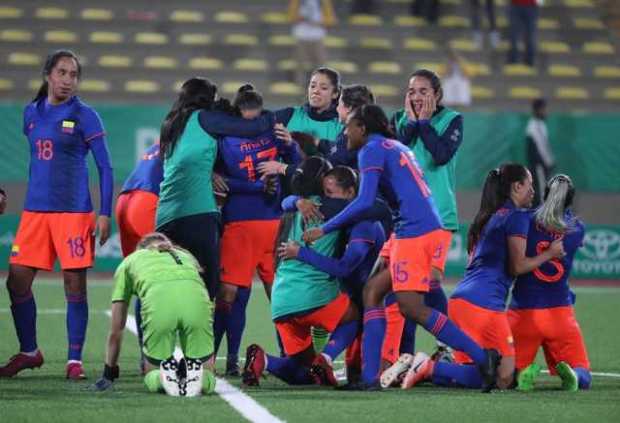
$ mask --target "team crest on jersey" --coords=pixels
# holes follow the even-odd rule
[[[11,256],[14,257],[18,255],[19,253],[19,246],[17,245],[13,245],[11,251]]]
[[[64,133],[73,134],[75,125],[75,122],[73,121],[67,120],[63,120],[62,123],[62,132]]]

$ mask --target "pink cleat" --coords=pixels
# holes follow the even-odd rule
[[[9,378],[14,376],[21,371],[25,369],[32,369],[41,367],[44,362],[43,356],[39,350],[37,350],[36,355],[32,356],[22,353],[21,352],[11,357],[7,364],[0,368],[0,378]]]
[[[86,377],[81,362],[72,361],[68,363],[66,367],[66,378],[72,380],[82,380],[86,379]]]

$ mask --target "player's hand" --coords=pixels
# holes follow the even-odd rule
[[[97,220],[97,232],[99,236],[99,245],[102,246],[106,243],[110,236],[110,217],[102,215],[100,215]]]
[[[289,145],[292,143],[293,139],[291,134],[285,126],[281,123],[276,123],[274,127],[274,130],[275,136],[286,144]]]
[[[225,179],[220,174],[213,172],[212,177],[212,181],[215,193],[216,192],[221,193],[223,194],[229,192],[229,188],[227,184]]]
[[[265,193],[269,195],[273,195],[277,193],[278,187],[278,178],[274,176],[270,176],[265,178],[264,183],[264,189]]]
[[[7,199],[6,195],[0,192],[0,214],[3,214],[6,208],[7,203]]]
[[[324,233],[321,227],[315,227],[305,231],[303,235],[303,238],[306,243],[311,244],[315,241],[322,237]]]
[[[552,258],[562,258],[567,255],[566,254],[563,244],[563,240],[564,239],[561,238],[554,240],[550,245],[548,249],[549,253],[551,254]]]
[[[299,199],[296,203],[297,210],[299,211],[302,216],[304,221],[306,224],[314,220],[323,220],[324,216],[320,213],[318,205],[311,200],[307,199]]]
[[[418,120],[417,119],[412,103],[412,99],[408,90],[405,96],[404,109],[407,116],[409,120],[414,121]]]
[[[286,169],[286,165],[278,161],[266,161],[258,164],[257,169],[261,176],[261,180],[264,181],[267,176],[273,175],[284,174]]]
[[[283,260],[296,258],[299,253],[300,246],[297,242],[293,241],[289,241],[287,242],[282,242],[277,250],[279,258],[283,259]]]
[[[418,117],[421,120],[429,120],[432,116],[435,111],[436,106],[436,102],[435,98],[433,94],[429,94],[424,98],[422,108]]]

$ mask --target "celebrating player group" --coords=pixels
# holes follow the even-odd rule
[[[207,394],[215,389],[215,356],[224,337],[227,343],[225,377],[240,376],[245,385],[258,386],[267,372],[291,385],[321,385],[347,390],[409,389],[421,383],[475,389],[534,389],[540,366],[534,361],[541,346],[551,375],[559,375],[564,390],[588,389],[591,381],[589,360],[573,308],[575,297],[568,284],[573,258],[584,237],[584,224],[570,211],[575,191],[570,177],[560,173],[547,182],[541,206],[531,209],[534,192],[530,170],[517,163],[505,163],[486,174],[479,209],[467,233],[468,264],[449,300],[442,287],[448,250],[457,227],[456,164],[464,129],[463,115],[442,105],[441,80],[435,73],[421,68],[410,75],[403,94],[405,106],[389,119],[366,85],[341,86],[339,72],[322,66],[310,74],[305,104],[272,111],[264,108],[262,95],[249,84],[240,87],[232,102],[218,96],[217,85],[198,76],[185,81],[161,127],[160,142],[149,148],[123,186],[115,208],[124,259],[114,274],[111,326],[105,353],[103,374],[90,388],[99,391],[111,389],[121,374],[118,363],[130,302],[134,296],[142,357],[141,368],[148,391],[180,396]],[[93,265],[96,232],[102,245],[109,238],[113,198],[113,176],[103,125],[96,111],[76,97],[82,70],[77,55],[63,49],[47,57],[40,91],[24,111],[23,128],[31,153],[28,193],[11,255],[7,285],[20,350],[0,368],[0,378],[45,364],[36,336],[36,306],[31,287],[38,269],[51,270],[57,257],[63,273],[67,303],[67,379],[85,379],[82,355],[88,320],[87,269]],[[239,354],[254,274],[258,275],[271,306],[271,323],[280,350],[268,352],[258,344],[250,344],[241,368]],[[100,206],[98,218],[91,205],[86,159],[91,151],[99,172]],[[436,351],[414,353],[416,326],[420,325],[437,339]],[[339,382],[334,373],[334,359],[346,351],[346,382]],[[178,336],[183,357],[173,356]]]

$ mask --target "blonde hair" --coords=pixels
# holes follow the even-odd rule
[[[202,272],[203,269],[193,255],[188,251],[176,245],[165,235],[159,232],[154,232],[146,235],[141,239],[137,246],[138,250],[142,249],[155,250],[161,252],[167,252],[172,255],[176,262],[180,264],[182,262],[176,253],[180,251],[188,255],[192,258],[192,263],[196,268],[198,272]]]
[[[574,193],[574,186],[569,176],[563,174],[559,174],[550,179],[547,184],[545,191],[544,202],[535,212],[536,222],[546,229],[561,233],[567,232],[572,226],[573,222],[567,222],[565,218],[565,210],[571,205]]]

